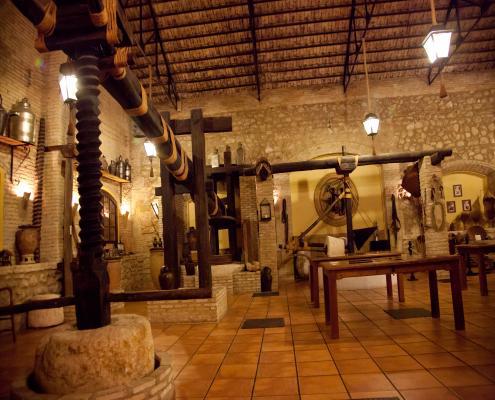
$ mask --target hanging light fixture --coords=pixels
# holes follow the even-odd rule
[[[423,41],[422,45],[426,52],[430,63],[435,63],[439,59],[448,57],[450,48],[450,42],[452,34],[452,31],[444,28],[446,27],[437,23],[434,0],[430,0],[432,20],[432,27]]]
[[[150,177],[154,177],[153,168],[153,158],[157,156],[156,148],[154,144],[150,141],[147,138],[144,143],[144,146],[146,154],[149,159],[150,163]]]
[[[368,112],[364,118],[363,125],[367,135],[373,137],[378,133],[379,125],[379,119],[377,115],[371,112],[371,101],[369,81],[367,65],[366,52],[366,47],[365,38],[363,37],[362,41],[363,55],[365,75],[366,84],[367,92],[367,96]],[[373,147],[374,149],[374,142]]]
[[[377,115],[373,113],[368,113],[365,117],[364,122],[363,120],[363,125],[368,136],[373,136],[377,134],[378,133],[379,125],[379,119]]]
[[[65,63],[60,66],[60,74],[59,83],[60,89],[64,102],[70,104],[75,103],[76,99],[77,85],[77,79],[74,68],[73,64],[69,63]]]

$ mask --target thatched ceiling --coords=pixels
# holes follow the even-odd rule
[[[144,53],[137,56],[133,68],[141,79],[147,82],[151,65],[155,101],[166,101],[169,82],[172,96],[188,97],[203,93],[215,93],[257,89],[261,91],[272,88],[329,84],[352,84],[353,80],[362,78],[364,72],[361,39],[365,34],[369,74],[374,78],[382,79],[401,76],[423,76],[426,82],[434,78],[437,68],[431,69],[421,43],[431,26],[430,0],[193,0],[162,1],[156,0],[122,0],[128,18]],[[437,20],[455,31],[452,41],[451,56],[445,66],[444,72],[490,69],[495,67],[495,0],[436,0]]]

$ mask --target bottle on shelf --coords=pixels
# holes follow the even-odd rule
[[[243,146],[241,142],[239,142],[236,152],[236,161],[237,165],[241,165],[244,164],[245,160],[245,155]]]
[[[117,168],[116,175],[117,176],[121,178],[125,178],[125,167],[124,162],[121,155],[120,155],[118,159],[116,164]]]
[[[153,248],[157,248],[158,246],[158,241],[156,237],[154,237],[153,242]]]
[[[224,152],[224,165],[227,166],[231,165],[232,163],[232,156],[231,149],[229,145],[226,145],[226,148]]]
[[[131,166],[128,159],[126,159],[124,163],[125,166],[124,171],[124,178],[128,181],[130,182],[131,180]]]
[[[211,164],[212,168],[218,168],[220,163],[219,151],[217,147],[211,157]]]
[[[159,248],[163,248],[163,243],[161,237],[160,237],[158,241],[158,246]]]

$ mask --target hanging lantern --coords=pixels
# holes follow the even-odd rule
[[[153,168],[153,158],[157,156],[156,148],[154,144],[150,141],[147,138],[144,143],[144,146],[146,154],[150,161],[150,177],[154,177]]]
[[[271,220],[271,205],[269,201],[265,199],[263,199],[260,204],[260,220],[263,221],[267,221]]]
[[[430,63],[435,63],[438,59],[445,58],[449,57],[450,43],[452,31],[444,29],[442,25],[435,25],[430,31],[423,41],[422,45],[426,52],[429,59]]]
[[[368,113],[365,117],[363,124],[365,130],[368,136],[373,136],[377,134],[378,133],[379,125],[379,119],[377,115],[373,113]]]
[[[65,103],[74,103],[76,100],[77,85],[78,81],[72,64],[67,63],[60,66],[60,76],[59,83],[60,89],[63,99]]]

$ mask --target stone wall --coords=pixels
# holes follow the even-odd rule
[[[227,311],[227,291],[225,287],[215,287],[213,290],[212,298],[204,299],[173,300],[159,301],[147,301],[148,317],[152,323],[188,323],[211,322],[217,322],[221,320]]]
[[[55,263],[38,263],[40,264],[18,265],[0,267],[0,287],[9,287],[13,290],[14,304],[18,304],[26,302],[32,297],[36,295],[50,293],[61,294],[62,286],[62,275]],[[25,327],[26,313],[15,315],[16,329]],[[8,296],[6,292],[0,292],[0,306],[8,305]],[[9,321],[1,321],[0,329],[9,325]]]
[[[122,266],[122,289],[127,292],[130,291],[137,291],[154,289],[151,276],[149,253],[138,253],[135,254],[123,256],[121,260]]]

